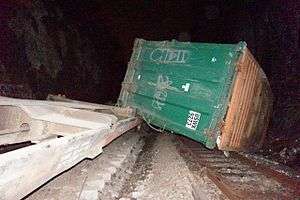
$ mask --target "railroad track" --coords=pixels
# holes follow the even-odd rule
[[[279,165],[270,164],[245,154],[235,154],[231,153],[230,157],[225,157],[221,151],[205,149],[202,145],[187,138],[170,134],[159,134],[153,135],[149,133],[133,132],[122,136],[105,148],[103,154],[93,160],[86,160],[67,171],[28,196],[26,200],[47,199],[63,199],[67,200],[80,199],[149,199],[150,194],[153,199],[198,199],[228,199],[232,200],[241,199],[253,199],[257,200],[268,199],[300,199],[299,177],[295,174],[287,174],[286,169],[281,169]]]
[[[258,200],[265,199],[300,199],[300,176],[283,170],[280,166],[270,163],[267,164],[254,157],[244,154],[231,153],[229,157],[226,157],[221,151],[213,150],[208,150],[198,143],[183,137],[178,137],[177,147],[180,154],[183,158],[189,162],[193,162],[199,168],[203,168],[207,176],[220,190],[227,198],[232,200],[243,199],[254,199]]]

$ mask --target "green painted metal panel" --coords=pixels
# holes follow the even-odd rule
[[[136,108],[139,115],[147,122],[169,131],[183,135],[205,144],[209,148],[213,148],[216,144],[216,138],[219,133],[219,123],[223,118],[226,112],[229,95],[235,73],[235,65],[246,44],[243,42],[236,44],[219,44],[197,43],[170,41],[148,41],[141,39],[136,39],[132,55],[123,84],[119,99],[119,103],[123,106],[130,106]]]

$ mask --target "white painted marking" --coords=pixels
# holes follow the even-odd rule
[[[154,62],[165,63],[186,63],[186,54],[189,52],[186,50],[171,49],[157,48],[152,51],[150,55],[150,60]]]
[[[199,122],[200,121],[201,113],[200,113],[193,111],[189,111],[189,112],[186,124],[185,126],[190,129],[195,130],[196,130]]]
[[[190,83],[185,83],[187,84],[182,85],[182,87],[186,93],[187,92],[189,91]]]
[[[213,57],[211,60],[211,62],[216,62],[217,61],[216,57]]]

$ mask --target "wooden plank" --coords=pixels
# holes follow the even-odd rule
[[[222,130],[221,140],[219,146],[218,144],[219,149],[229,151],[249,151],[256,150],[260,147],[265,136],[270,114],[272,103],[272,98],[268,81],[263,71],[248,49],[245,49],[242,55],[241,55],[237,64],[237,71],[235,81],[233,85],[230,101]]]

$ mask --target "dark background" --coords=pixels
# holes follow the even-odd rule
[[[247,42],[249,48],[263,68],[269,79],[274,96],[274,111],[270,127],[268,140],[272,141],[274,151],[281,151],[287,146],[294,146],[299,152],[300,114],[299,68],[300,60],[300,13],[299,1],[283,0],[261,1],[250,0],[236,1],[209,0],[204,1],[196,0],[192,1],[174,0],[165,1],[151,0],[110,1],[98,0],[12,0],[8,1],[0,0],[0,78],[1,84],[20,84],[32,91],[34,98],[45,99],[48,93],[57,94],[64,94],[70,98],[101,103],[116,102],[131,53],[134,39],[137,37],[152,40],[169,40],[174,39],[198,42],[233,43],[243,40]]]

